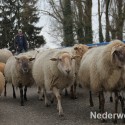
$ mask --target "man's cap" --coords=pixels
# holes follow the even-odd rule
[[[21,28],[20,30],[19,28],[18,32],[22,32]]]

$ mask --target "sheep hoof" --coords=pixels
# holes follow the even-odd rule
[[[101,113],[101,109],[99,107],[99,113]]]
[[[68,96],[68,92],[64,92],[66,93],[63,95]]]
[[[6,97],[6,93],[4,93],[5,98]]]
[[[79,83],[79,88],[83,88],[82,87]]]
[[[106,123],[107,121],[105,119],[101,119],[101,123]]]
[[[64,115],[64,113],[63,112],[59,112],[59,117],[63,117]]]
[[[52,99],[51,101],[52,105],[54,103],[54,99]]]
[[[95,105],[91,104],[90,103],[90,107],[93,107]]]
[[[122,123],[125,123],[125,119],[124,120],[123,118]]]
[[[94,105],[91,101],[90,106],[91,107],[95,106]]]
[[[44,100],[44,97],[42,96],[43,97],[39,96],[39,100],[42,101]]]
[[[50,105],[50,103],[48,102],[44,104],[46,105],[44,106],[49,107]]]
[[[110,102],[113,102],[113,98],[111,96],[110,98]]]
[[[24,106],[23,102],[22,104],[21,102],[21,106]]]
[[[74,99],[78,99],[79,98],[75,95],[71,95],[71,97],[70,95],[71,99],[76,100]]]
[[[16,99],[16,95],[13,95],[13,98]]]
[[[39,101],[43,101],[42,97],[40,100],[39,98]]]
[[[12,97],[15,99],[16,99],[16,97]]]
[[[112,121],[114,122],[112,123],[117,124],[117,120],[116,119]]]
[[[26,96],[25,98],[24,96],[24,100],[27,101],[28,101]]]

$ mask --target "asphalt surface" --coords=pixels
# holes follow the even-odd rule
[[[94,107],[90,107],[89,104],[88,91],[81,88],[78,89],[78,99],[74,100],[73,100],[68,97],[62,96],[62,105],[64,112],[64,117],[60,117],[58,116],[58,112],[56,108],[56,100],[50,107],[46,107],[44,103],[44,101],[40,101],[38,100],[37,89],[35,86],[28,89],[27,95],[28,99],[28,101],[24,103],[24,106],[20,106],[19,90],[17,88],[16,90],[17,98],[15,99],[12,98],[12,89],[11,85],[8,84],[7,87],[7,97],[4,97],[2,93],[2,95],[0,98],[0,125],[101,125],[110,125],[112,124],[113,125],[112,120],[107,120],[107,123],[101,123],[101,121],[97,119],[90,119],[90,113],[91,111],[96,112],[94,111],[98,112],[98,99],[96,95],[93,96],[94,103]],[[114,110],[114,103],[110,103],[109,100],[109,96],[107,93],[105,96],[106,100],[105,109],[107,112],[113,112]],[[119,119],[118,124],[120,124],[123,122],[120,120]]]

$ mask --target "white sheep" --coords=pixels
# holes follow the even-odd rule
[[[28,56],[34,58],[35,58],[40,51],[36,50],[29,50],[29,51],[22,53],[21,53],[17,56],[23,56],[21,55]]]
[[[1,95],[4,88],[5,83],[5,79],[3,74],[4,73],[0,72],[0,95]]]
[[[120,79],[123,68],[125,64],[125,45],[122,41],[118,40],[115,40],[105,46],[102,46],[94,48],[91,49],[86,52],[81,61],[81,63],[79,71],[79,78],[81,85],[86,87],[90,89],[95,92],[99,92],[99,99],[100,103],[101,113],[104,113],[104,96],[103,91],[115,91],[118,84],[119,79]]]
[[[12,52],[6,49],[0,49],[0,62],[6,63],[6,61],[7,61],[9,57],[13,56]]]
[[[77,77],[78,77],[78,73],[80,65],[80,64],[82,57],[85,53],[86,52],[88,51],[89,47],[87,45],[81,44],[76,44],[72,47],[67,47],[63,49],[62,50],[66,51],[73,55],[76,55],[78,57],[74,60],[73,61],[73,65],[75,72],[75,80],[73,85],[71,86],[70,91],[70,95],[72,99],[76,99],[77,98],[76,93],[76,88],[78,80]],[[67,89],[66,92],[65,94],[67,94]]]
[[[57,107],[59,111],[59,115],[62,116],[63,114],[63,110],[61,105],[61,101],[60,90],[62,90],[67,87],[73,84],[74,80],[74,74],[72,64],[72,60],[75,59],[75,56],[70,55],[68,52],[57,50],[48,50],[44,52],[35,60],[33,67],[33,77],[35,81],[38,86],[39,87],[44,89],[45,103],[47,106],[48,104],[48,100],[46,94],[46,90],[48,91],[52,91],[53,93],[56,97],[58,102]]]
[[[6,81],[13,84],[13,86],[18,87],[19,87],[20,91],[21,102],[21,106],[25,105],[24,104],[24,102],[23,97],[26,101],[27,99],[26,95],[27,89],[27,87],[31,86],[34,82],[32,75],[32,60],[34,60],[34,58],[26,56],[22,56],[24,55],[20,56],[15,56],[15,57],[13,56],[8,59],[6,64],[5,67],[4,72]],[[23,95],[23,86],[25,86],[24,91],[24,98]],[[15,93],[14,91],[13,95]]]

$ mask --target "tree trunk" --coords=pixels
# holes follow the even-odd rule
[[[110,41],[109,30],[109,17],[108,12],[110,0],[106,0],[106,41],[109,42]]]
[[[112,29],[111,32],[112,39],[116,39],[116,30],[114,29]]]
[[[83,19],[83,10],[82,1],[80,0],[75,0],[77,5],[78,11],[78,17],[77,30],[77,34],[78,42],[80,43],[84,43],[84,37],[83,26],[84,28]]]
[[[99,27],[99,41],[102,42],[103,42],[103,38],[102,29],[101,19],[100,6],[100,0],[98,0],[98,15]]]
[[[119,40],[123,40],[123,30],[124,22],[124,18],[123,13],[125,12],[122,12],[123,2],[123,0],[118,0],[117,3],[118,1],[117,5],[118,11],[118,18],[119,16],[117,23],[117,37]],[[125,7],[125,6],[124,5],[124,7]]]
[[[18,15],[17,16],[18,25],[18,29],[22,28],[20,26],[20,6],[19,2],[21,1],[18,0],[17,3],[18,1],[17,11]]]
[[[85,3],[85,19],[84,17],[85,21],[85,44],[88,43],[92,43],[93,42],[92,31],[92,0],[86,0]]]
[[[64,0],[63,3],[64,7],[63,14],[64,18],[63,22],[63,26],[64,40],[64,44],[63,42],[64,46],[70,46],[74,44],[73,31],[73,21],[72,16],[71,1],[69,0]]]

